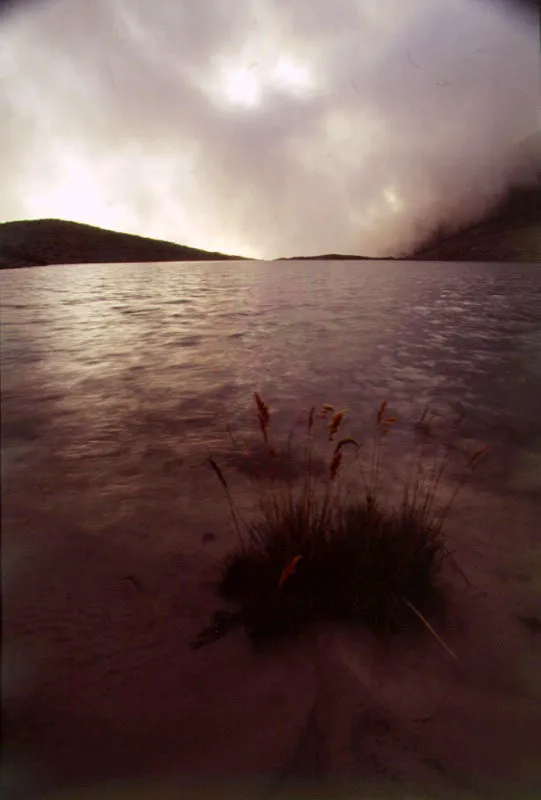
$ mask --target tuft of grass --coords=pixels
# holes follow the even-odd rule
[[[429,454],[424,443],[416,446],[398,505],[391,505],[381,481],[388,433],[398,421],[396,416],[387,414],[387,401],[382,402],[375,415],[371,447],[349,434],[334,442],[335,436],[346,424],[346,411],[325,403],[317,415],[315,406],[310,409],[304,428],[306,439],[300,480],[275,487],[256,480],[257,511],[252,519],[241,521],[223,473],[211,455],[208,461],[225,492],[239,539],[239,547],[227,557],[218,588],[222,596],[238,604],[242,620],[253,640],[263,641],[304,628],[307,624],[323,619],[360,624],[379,634],[389,634],[422,625],[453,658],[457,658],[430,621],[442,620],[445,604],[438,578],[445,557],[449,555],[443,531],[445,520],[467,478],[487,452],[487,447],[473,454],[445,502],[440,501],[443,479],[449,460],[449,450],[437,447]],[[291,434],[284,452],[275,449],[270,440],[270,410],[257,391],[254,395],[258,423],[270,459],[291,455]],[[324,441],[332,444],[325,474],[317,475],[313,470],[318,420],[323,422]],[[346,455],[354,451],[351,467],[359,476],[358,487],[346,493],[341,489],[340,478]]]

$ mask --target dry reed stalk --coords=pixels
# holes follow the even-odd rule
[[[229,493],[228,485],[224,475],[221,469],[213,457],[209,454],[207,461],[217,476],[220,482],[227,493]]]
[[[329,413],[334,413],[335,410],[333,406],[325,402],[322,406],[322,410],[320,414],[321,419],[326,419]]]
[[[283,567],[278,584],[278,590],[280,590],[286,581],[295,573],[297,564],[301,560],[302,556],[298,555],[292,558],[290,562]]]
[[[235,505],[226,480],[221,468],[209,452],[208,454],[207,461],[217,477],[225,492],[228,502],[231,514],[242,550],[245,552],[245,547],[241,529],[235,509]]]
[[[254,392],[254,397],[258,410],[259,416],[264,420],[266,424],[269,422],[270,417],[270,413],[267,405],[262,399],[258,392]]]
[[[313,406],[310,410],[308,418],[308,428],[307,426],[308,434],[310,435],[312,431],[314,419],[315,410],[317,410]]]
[[[488,446],[484,446],[475,452],[473,454],[468,461],[466,465],[466,469],[472,470],[477,464],[481,459],[483,457],[488,453],[490,448]]]
[[[377,413],[377,414],[376,418],[377,422],[378,427],[381,423],[383,416],[383,414],[387,406],[387,402],[385,399],[381,404]]]
[[[460,664],[461,663],[459,659],[453,651],[443,640],[420,611],[409,601],[405,598],[402,599],[404,603],[420,620],[423,624],[435,638],[438,642],[455,661]]]
[[[262,429],[265,429],[268,425],[270,418],[270,413],[267,405],[262,399],[258,392],[254,392],[254,397],[256,404],[258,416]]]
[[[329,472],[330,479],[332,482],[335,478],[340,466],[343,455],[341,451],[336,451],[333,455],[330,463]]]
[[[344,418],[345,410],[341,411],[335,412],[329,424],[329,429],[328,437],[329,441],[331,441],[339,428]]]
[[[260,429],[262,433],[265,443],[268,444],[268,439],[267,428],[266,424],[264,420],[260,415],[258,418]]]
[[[249,456],[249,451],[248,446],[245,439],[243,438],[240,439],[240,447],[237,439],[235,435],[229,422],[225,420],[225,428],[232,443],[234,448],[242,450],[244,456],[248,458]]]
[[[370,482],[367,494],[367,498],[372,505],[374,505],[378,489],[382,439],[384,435],[388,432],[388,427],[383,424],[383,416],[388,404],[386,399],[381,403],[376,415],[376,434],[372,451],[372,455],[370,473]]]
[[[472,472],[484,456],[488,453],[490,449],[488,446],[485,446],[474,452],[467,462],[463,472],[441,513],[439,517],[440,528],[442,526],[459,493],[465,485],[468,475]]]
[[[286,451],[289,459],[291,456],[292,444],[295,433],[295,429],[302,424],[303,420],[303,416],[299,415],[293,423],[290,428],[288,433]]]
[[[361,444],[356,441],[353,437],[348,436],[342,439],[337,443],[335,447],[334,452],[335,453],[339,452],[344,445],[348,444],[353,444],[359,449],[361,448]]]
[[[268,435],[268,429],[270,418],[270,414],[268,406],[258,392],[254,392],[254,398],[256,403],[259,423],[260,428],[264,441],[268,448],[270,456],[274,459],[277,455],[277,453],[270,443]]]
[[[397,422],[397,417],[393,416],[389,416],[380,422],[380,429],[382,434],[385,435],[390,431],[391,426]]]

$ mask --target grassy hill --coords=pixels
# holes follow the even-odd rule
[[[205,251],[172,243],[103,229],[89,225],[61,220],[46,220],[11,221],[0,225],[0,267],[7,268],[77,263],[142,262],[237,259],[241,257]]]

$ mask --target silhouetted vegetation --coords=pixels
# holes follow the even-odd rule
[[[379,634],[390,634],[423,624],[454,657],[428,619],[443,620],[444,600],[438,577],[443,561],[449,554],[442,526],[466,478],[486,452],[484,447],[468,459],[455,486],[443,503],[437,498],[449,460],[449,450],[426,440],[427,421],[423,416],[417,427],[419,437],[411,469],[406,478],[398,505],[393,508],[382,485],[385,441],[397,419],[388,413],[384,402],[375,415],[372,442],[360,442],[350,435],[336,440],[343,425],[346,412],[325,404],[319,413],[313,407],[307,415],[301,479],[270,483],[256,471],[251,475],[259,510],[251,520],[244,520],[239,513],[225,475],[211,454],[208,460],[226,495],[239,543],[237,548],[226,560],[218,589],[223,597],[238,604],[240,617],[253,640],[259,643],[302,630],[307,624],[320,620],[360,624]],[[282,450],[271,440],[269,407],[256,392],[257,420],[270,460],[276,464],[291,458],[292,441]],[[345,492],[339,483],[343,457],[348,450],[355,452],[352,463],[359,478],[358,490]],[[331,450],[324,473],[319,470],[314,444],[321,419]]]
[[[146,262],[200,260],[218,260],[237,259],[241,257],[205,251],[167,242],[103,229],[89,225],[61,220],[30,220],[0,224],[0,264],[4,267],[42,266],[56,264]]]

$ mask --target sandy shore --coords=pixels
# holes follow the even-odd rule
[[[383,645],[360,631],[321,627],[267,655],[254,654],[240,629],[197,651],[190,644],[218,608],[227,607],[212,592],[221,559],[235,541],[223,501],[212,480],[196,478],[177,503],[103,516],[101,526],[81,508],[81,514],[36,478],[34,503],[21,503],[16,469],[9,476],[4,503],[4,720],[6,797],[120,797],[154,798],[178,796],[179,785],[185,797],[406,797],[493,797],[529,797],[541,780],[541,636],[534,622],[541,617],[541,548],[540,503],[536,493],[516,491],[506,496],[478,488],[467,491],[449,525],[449,544],[472,586],[448,562],[444,576],[450,603],[445,638],[462,662],[456,665],[428,634]]]

